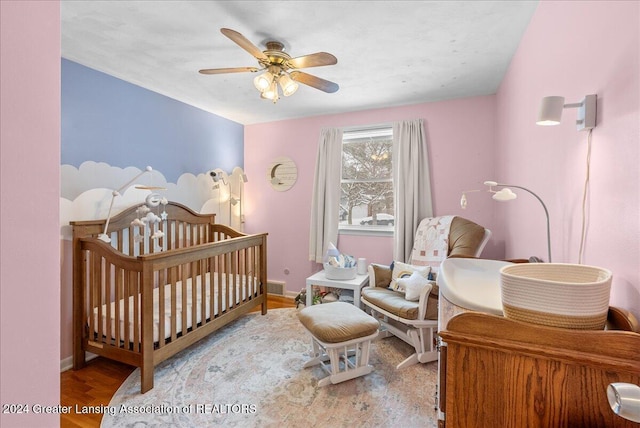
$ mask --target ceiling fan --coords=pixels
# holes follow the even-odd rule
[[[261,93],[262,98],[277,102],[279,98],[278,83],[284,96],[291,96],[298,88],[298,82],[328,93],[335,93],[340,87],[335,83],[303,72],[297,69],[337,64],[337,60],[335,56],[325,52],[319,52],[293,58],[288,54],[284,52],[284,44],[277,41],[266,41],[266,50],[262,51],[240,33],[223,27],[220,31],[227,37],[255,57],[258,61],[260,67],[243,67],[206,69],[198,70],[202,74],[219,74],[245,72],[254,72],[266,71],[254,78],[254,84]]]

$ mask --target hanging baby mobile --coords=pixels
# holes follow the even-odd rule
[[[168,219],[168,215],[164,207],[169,203],[167,199],[156,193],[150,193],[145,200],[145,204],[138,207],[136,211],[138,218],[132,221],[131,225],[141,228],[142,233],[137,233],[134,237],[134,243],[142,243],[147,236],[156,241],[155,247],[159,252],[161,249],[157,244],[157,240],[165,236],[163,231],[155,225]],[[156,213],[152,212],[155,207]],[[160,211],[162,205],[162,213]]]

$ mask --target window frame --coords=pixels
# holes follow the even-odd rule
[[[393,128],[391,124],[379,124],[381,125],[354,127],[343,130],[343,137],[342,141],[343,147],[342,152],[344,155],[344,145],[349,143],[349,140],[356,140],[366,138],[370,138],[389,137],[393,142]],[[338,234],[346,235],[375,236],[389,236],[394,234],[394,225],[377,226],[369,225],[343,225],[338,218]],[[393,192],[393,170],[391,169],[390,177],[386,178],[372,178],[360,180],[342,178],[342,165],[341,172],[340,185],[349,182],[353,183],[364,182],[391,182]],[[393,196],[394,212],[395,210],[395,191]]]

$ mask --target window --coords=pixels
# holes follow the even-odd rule
[[[339,231],[343,232],[350,231],[370,232],[375,231],[393,231],[394,225],[394,200],[392,176],[392,127],[346,131],[343,134],[342,165]]]

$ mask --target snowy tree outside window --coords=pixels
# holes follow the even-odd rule
[[[339,230],[382,230],[393,231],[394,221],[394,199],[392,179],[392,127],[344,131],[343,136],[341,190]]]

